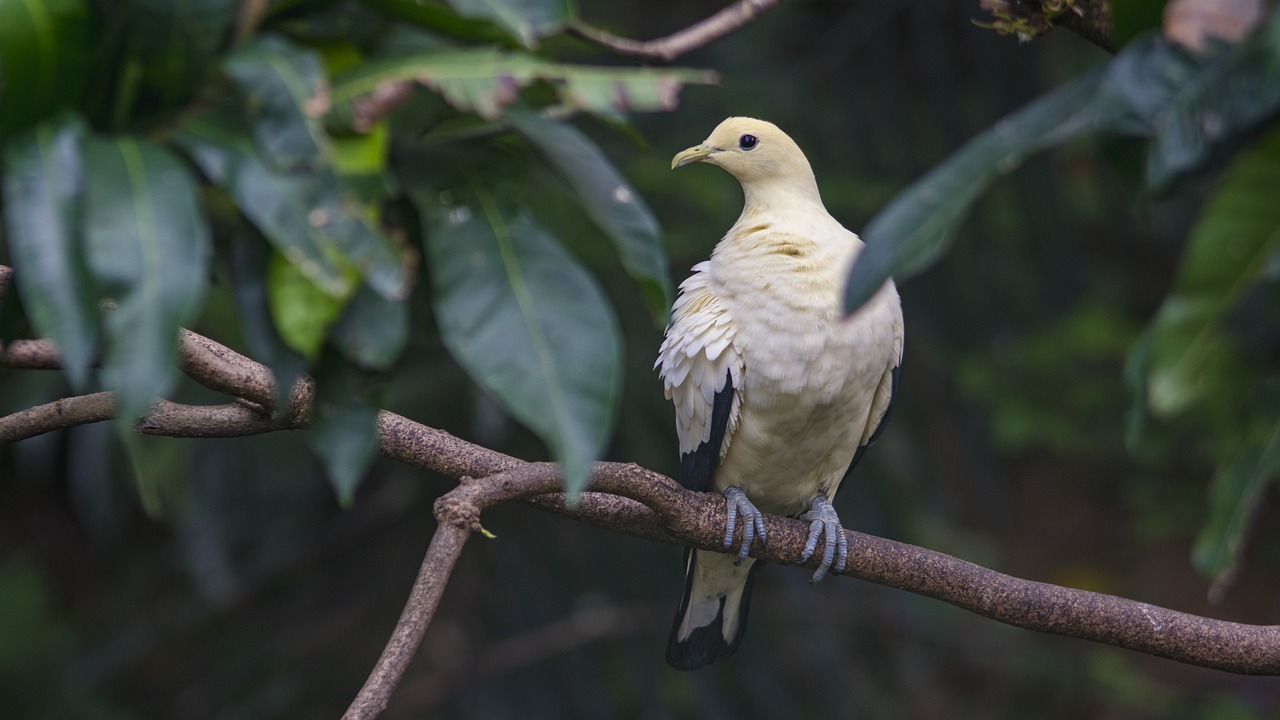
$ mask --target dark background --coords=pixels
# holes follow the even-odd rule
[[[1137,199],[1122,174],[1125,147],[1085,142],[1035,160],[995,186],[964,226],[953,251],[929,272],[899,285],[908,329],[901,390],[891,426],[846,484],[836,504],[847,527],[943,551],[1021,577],[1120,595],[1175,609],[1248,623],[1280,623],[1278,503],[1269,491],[1257,513],[1240,574],[1215,605],[1189,559],[1191,542],[1205,519],[1205,486],[1213,465],[1173,437],[1165,451],[1136,457],[1125,448],[1124,357],[1167,291],[1205,187],[1189,187],[1161,200]],[[174,510],[162,523],[145,517],[110,427],[89,425],[0,448],[0,712],[7,717],[178,718],[337,718],[361,685],[395,621],[435,525],[430,506],[450,483],[382,459],[369,471],[353,508],[340,511],[322,472],[295,432],[233,440],[172,440]],[[1103,646],[1010,628],[925,598],[841,578],[810,587],[807,571],[771,566],[758,578],[747,639],[736,656],[697,673],[677,673],[661,662],[666,633],[680,588],[679,551],[512,506],[496,509],[484,521],[498,539],[470,541],[410,673],[393,699],[386,717],[858,718],[1262,718],[1280,715],[1280,681],[1203,670]],[[787,2],[734,35],[684,57],[679,64],[720,71],[719,86],[686,88],[675,112],[632,117],[638,140],[591,122],[578,124],[600,143],[659,215],[676,281],[706,255],[742,207],[737,183],[719,170],[698,166],[671,173],[670,156],[700,141],[727,114],[774,120],[808,152],[829,210],[855,231],[898,190],[997,119],[1105,58],[1102,51],[1063,30],[1024,45],[975,25],[976,6],[942,0],[855,2]],[[661,335],[600,234],[563,197],[532,182],[533,204],[562,229],[561,237],[600,275],[621,320],[626,342],[625,396],[609,459],[635,462],[672,475],[677,466],[673,418],[652,365]],[[426,304],[418,305],[409,348],[395,373],[387,408],[520,458],[545,458],[542,444],[507,418],[442,351]],[[641,38],[663,35],[712,13],[720,3],[582,1],[582,18]],[[0,376],[0,409],[9,412],[66,394],[57,374],[9,371]],[[236,321],[229,298],[215,290],[198,330],[235,345]],[[620,62],[584,44],[560,38],[554,51],[576,61]],[[1266,323],[1265,304],[1243,310]]]

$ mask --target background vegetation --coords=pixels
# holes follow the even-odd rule
[[[283,377],[316,376],[323,407],[312,430],[227,440],[142,439],[124,421],[80,427],[0,447],[0,698],[16,717],[303,717],[339,715],[363,681],[397,614],[432,530],[431,504],[448,483],[373,457],[372,412],[381,406],[518,457],[562,459],[572,482],[597,455],[676,472],[673,420],[651,367],[675,280],[706,255],[741,207],[735,182],[705,167],[670,174],[669,159],[731,113],[773,119],[808,151],[830,211],[869,240],[882,271],[898,271],[908,328],[905,377],[893,424],[837,502],[847,526],[942,550],[1009,573],[1249,623],[1278,623],[1275,477],[1280,466],[1280,290],[1279,20],[1264,17],[1249,39],[1188,54],[1155,37],[1163,2],[1115,2],[1116,56],[1061,30],[1022,44],[976,25],[993,20],[969,5],[940,1],[788,2],[728,37],[679,59],[687,69],[643,68],[567,31],[576,17],[639,39],[670,33],[719,9],[716,3],[535,2],[0,0],[0,131],[4,176],[1,262],[17,271],[0,316],[4,339],[52,336],[67,360],[66,373],[3,370],[0,415],[83,391],[116,389],[129,418],[158,394],[192,403],[215,401],[172,368],[174,328],[183,324],[271,365]],[[749,638],[736,658],[692,675],[667,670],[660,653],[680,581],[675,551],[510,506],[485,521],[498,540],[472,543],[389,717],[574,717],[1268,717],[1280,710],[1278,685],[1006,628],[927,599],[847,581],[808,587],[805,573],[773,567],[760,579]],[[1006,15],[995,28],[1028,31]]]

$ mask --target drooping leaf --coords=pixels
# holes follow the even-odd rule
[[[506,29],[526,47],[533,48],[537,39],[561,29],[570,16],[569,0],[449,0],[450,4],[463,16],[490,20]]]
[[[1276,203],[1276,188],[1280,186],[1280,130],[1276,130],[1239,156],[1228,169],[1219,188],[1203,208],[1190,237],[1175,284],[1153,322],[1153,350],[1147,375],[1149,405],[1157,414],[1168,415],[1179,413],[1215,387],[1208,363],[1217,353],[1215,327],[1247,290],[1260,280],[1270,260],[1280,253],[1280,203]]]
[[[565,179],[576,193],[584,209],[612,240],[627,271],[640,283],[653,315],[665,324],[671,301],[672,288],[657,220],[637,193],[598,147],[572,126],[528,113],[510,113],[506,120],[538,147],[549,162]]]
[[[715,73],[683,69],[615,68],[567,65],[549,62],[523,52],[511,52],[490,48],[475,48],[414,54],[370,62],[335,79],[332,96],[334,104],[357,102],[371,94],[384,93],[403,83],[420,83],[442,94],[449,103],[461,110],[472,111],[489,120],[501,116],[504,107],[515,100],[520,90],[536,81],[546,81],[554,87],[563,105],[570,109],[612,114],[622,111],[647,111],[672,109],[683,85],[715,83]]]
[[[330,168],[303,168],[292,171],[281,170],[265,160],[244,134],[236,133],[236,123],[217,109],[187,122],[175,137],[177,144],[189,153],[211,181],[226,189],[253,224],[308,279],[331,296],[345,298],[352,292],[348,267],[355,267],[371,286],[389,300],[406,297],[410,289],[412,256],[380,230],[351,187]]]
[[[329,86],[322,58],[317,51],[297,46],[277,36],[264,35],[239,49],[224,62],[224,69],[242,93],[246,116],[253,135],[267,161],[284,172],[327,167],[331,164],[329,141],[321,120],[330,107]]]
[[[80,207],[84,186],[82,147],[86,132],[80,120],[66,117],[58,123],[43,124],[5,143],[3,188],[8,244],[19,273],[17,286],[35,329],[56,343],[62,358],[62,367],[74,389],[83,390],[99,335],[97,307],[81,245]]]
[[[0,0],[0,137],[6,137],[23,130],[60,108],[69,106],[78,99],[86,83],[86,68],[90,54],[89,29],[90,19],[85,0],[46,0],[40,3],[21,0]]]
[[[409,330],[409,319],[408,308],[404,302],[387,300],[363,284],[348,304],[331,330],[332,341],[347,358],[361,367],[386,371],[399,356],[408,338]]]
[[[276,252],[269,262],[267,280],[267,295],[272,317],[281,338],[287,346],[310,360],[316,359],[330,327],[341,314],[348,297],[329,294],[312,283],[295,264]],[[354,288],[357,275],[352,267],[347,286]]]
[[[341,506],[349,507],[353,501],[358,484],[377,452],[376,404],[369,401],[370,390],[363,386],[359,374],[352,370],[327,365],[318,372],[316,397],[312,420],[305,435],[308,445],[324,465],[327,476],[337,495]]]
[[[117,392],[120,429],[126,433],[155,397],[171,390],[178,376],[175,361],[179,325],[190,321],[201,307],[208,278],[209,231],[198,205],[195,182],[186,167],[164,148],[128,137],[111,140],[92,140],[85,144],[85,184],[84,237],[89,267],[97,286],[115,305],[104,320],[107,344],[102,375],[105,386]]]
[[[1211,596],[1219,595],[1232,578],[1240,558],[1252,517],[1265,489],[1280,475],[1280,416],[1275,412],[1277,398],[1273,392],[1268,414],[1243,429],[1237,449],[1216,471],[1208,489],[1208,517],[1193,546],[1192,559],[1197,570],[1212,581]]]
[[[867,244],[851,270],[845,293],[845,309],[850,313],[867,301],[890,276],[907,277],[924,269],[950,247],[951,234],[980,195],[996,178],[1012,172],[1032,154],[1098,128],[1106,120],[1092,101],[1103,73],[1096,69],[1019,110],[964,145],[943,162],[906,189],[871,219],[861,236]]]
[[[540,436],[563,467],[568,491],[574,494],[585,485],[592,461],[599,457],[612,430],[619,392],[620,336],[605,296],[590,275],[524,212],[503,212],[483,190],[475,202],[447,207],[433,206],[429,198],[418,198],[429,222],[428,244],[437,318],[446,347],[477,383],[492,393],[509,413]]]

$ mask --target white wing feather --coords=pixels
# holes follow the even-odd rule
[[[720,450],[722,457],[728,447],[739,418],[745,369],[741,351],[735,344],[733,324],[727,310],[709,288],[709,262],[704,261],[694,266],[692,275],[680,285],[680,293],[673,307],[673,316],[660,349],[655,367],[659,368],[666,396],[674,401],[681,454],[690,453],[710,438],[714,395],[725,387],[725,382],[731,371],[735,388],[724,443]]]

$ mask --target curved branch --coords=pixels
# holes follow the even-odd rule
[[[1102,642],[1195,665],[1239,673],[1280,675],[1280,626],[1256,626],[1204,618],[1122,598],[1011,577],[938,552],[846,530],[850,554],[847,575],[933,597],[990,618],[1028,629]],[[587,489],[573,505],[562,495],[517,488],[514,495],[537,507],[613,531],[657,541],[720,551],[725,507],[720,495],[688,492],[669,478],[632,464],[597,463]],[[187,406],[160,400],[139,423],[139,431],[155,435],[218,437],[304,427],[314,391],[308,380],[295,385],[286,417],[275,417],[261,407],[276,387],[268,368],[195,333],[183,335],[184,371],[207,386],[233,391],[243,401],[221,406]],[[381,453],[419,468],[460,480],[467,477],[536,478],[539,490],[560,486],[546,466],[534,466],[383,410],[377,418]],[[0,419],[0,442],[112,417],[111,396],[102,393],[50,403]],[[807,534],[807,523],[768,515],[768,546],[753,545],[752,556],[781,564],[796,565]],[[0,353],[0,364],[9,365],[10,352]],[[480,488],[493,479],[462,485]],[[27,428],[15,435],[14,426]]]
[[[707,44],[739,29],[777,4],[779,0],[740,0],[735,4],[725,8],[695,24],[663,38],[646,41],[639,41],[615,35],[575,18],[569,20],[569,30],[580,37],[605,47],[619,54],[667,63],[684,54]]]

